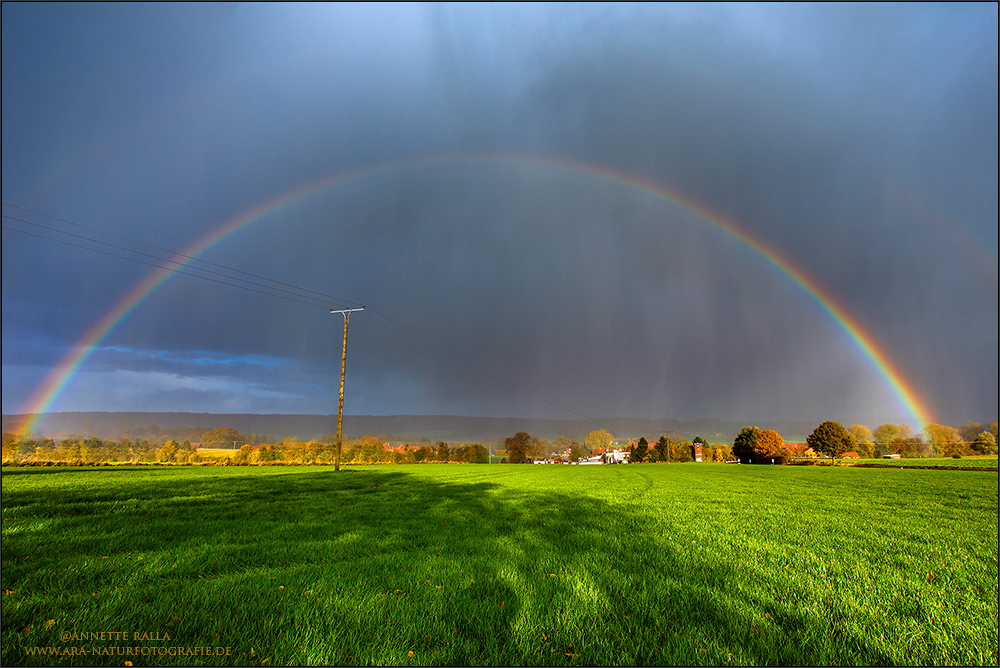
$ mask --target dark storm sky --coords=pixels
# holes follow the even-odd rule
[[[839,303],[890,356],[936,422],[996,420],[998,399],[997,212],[997,5],[676,6],[620,5],[75,5],[3,4],[3,413],[21,412],[90,328],[154,269],[22,233],[28,232],[97,247],[30,223],[111,241],[108,237],[7,206],[11,204],[167,249],[182,251],[230,220],[313,181],[358,170],[368,172],[265,216],[206,251],[203,259],[373,307],[351,319],[345,411],[356,414],[420,413],[539,417],[608,416],[913,422],[914,418],[882,374],[814,300],[752,248],[690,211],[592,174],[601,171],[660,185],[712,210],[791,260]],[[343,319],[316,308],[185,276],[173,276],[103,338],[49,408],[59,410],[335,413]]]

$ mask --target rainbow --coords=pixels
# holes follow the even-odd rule
[[[226,222],[182,252],[179,266],[186,265],[223,240],[261,219],[326,190],[400,171],[444,165],[480,164],[489,165],[539,166],[616,185],[631,191],[663,201],[690,212],[744,244],[793,281],[833,320],[863,356],[870,361],[919,428],[931,421],[929,408],[916,389],[889,355],[849,312],[832,295],[776,248],[738,225],[730,219],[691,197],[663,185],[626,172],[592,164],[530,155],[495,155],[467,156],[440,156],[406,159],[339,173],[307,184],[276,196]],[[136,308],[171,277],[173,270],[157,269],[132,289],[84,335],[25,404],[23,429],[33,430],[98,345]]]

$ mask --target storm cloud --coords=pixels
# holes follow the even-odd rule
[[[781,258],[793,264],[877,344],[934,420],[953,424],[996,419],[998,363],[997,258],[997,5],[651,6],[639,5],[3,5],[3,413],[20,413],[89,329],[154,268],[41,238],[29,233],[95,247],[38,225],[110,241],[47,215],[178,252],[266,202],[328,178],[332,184],[265,214],[204,252],[204,260],[336,297],[329,306],[369,305],[351,319],[345,411],[355,414],[445,414],[541,417],[613,416],[911,423],[915,418],[877,364],[863,354],[831,313],[788,274]],[[343,320],[320,308],[180,275],[169,278],[98,343],[48,410],[335,413]]]

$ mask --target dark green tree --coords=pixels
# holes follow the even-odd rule
[[[840,423],[832,421],[826,421],[817,427],[806,439],[807,443],[815,452],[830,456],[832,460],[845,453],[855,449],[855,437]]]
[[[742,429],[734,440],[732,451],[741,463],[753,463],[757,457],[756,452],[756,445],[762,430],[756,426],[750,426]]]
[[[475,444],[471,446],[471,453],[470,460],[474,463],[489,463],[489,450],[481,444]]]
[[[640,437],[639,441],[633,449],[629,456],[629,463],[643,463],[647,458],[649,454],[648,440],[644,437]]]
[[[658,460],[669,463],[670,459],[670,450],[673,444],[671,440],[666,435],[661,435],[657,443],[654,447],[658,457]]]

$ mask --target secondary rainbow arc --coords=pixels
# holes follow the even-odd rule
[[[178,266],[186,265],[231,235],[266,217],[309,197],[333,188],[396,171],[441,165],[486,164],[536,165],[610,183],[661,200],[688,211],[743,243],[801,288],[827,314],[879,373],[919,428],[931,421],[928,405],[892,358],[833,295],[775,247],[741,227],[732,220],[693,198],[659,183],[626,172],[587,163],[528,155],[438,156],[400,160],[343,172],[317,180],[271,198],[223,224],[184,250]],[[136,308],[171,277],[174,271],[158,268],[133,288],[93,325],[54,369],[26,403],[23,412],[27,418],[20,428],[32,430],[36,427],[98,345]]]

